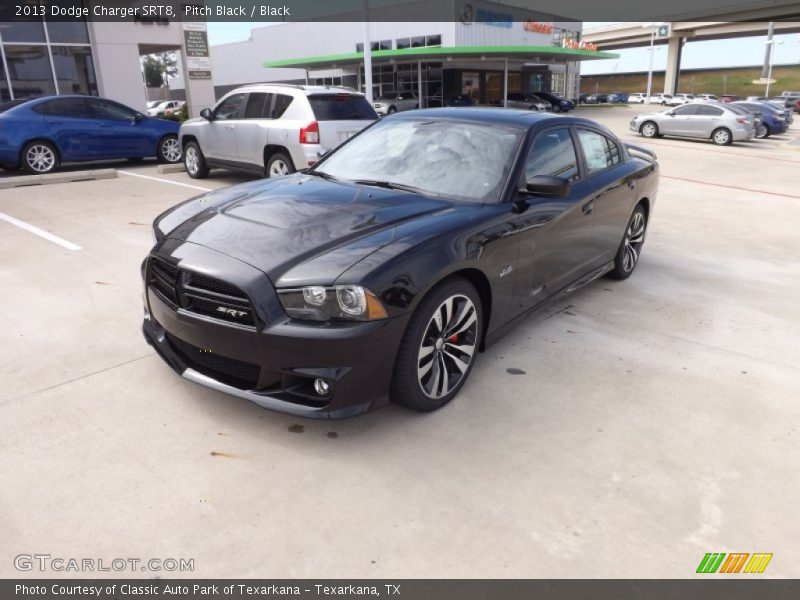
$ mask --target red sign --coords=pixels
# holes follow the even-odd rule
[[[553,30],[553,23],[538,22],[528,19],[526,19],[523,24],[525,31],[536,33],[551,34]]]

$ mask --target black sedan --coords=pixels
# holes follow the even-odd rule
[[[623,143],[607,129],[587,119],[503,109],[444,108],[412,111],[384,119],[349,140],[306,172],[222,189],[189,200],[160,215],[153,224],[157,242],[142,266],[145,288],[144,337],[174,370],[191,381],[253,401],[264,407],[304,416],[332,418],[358,414],[389,399],[415,410],[430,411],[447,404],[464,385],[480,351],[519,323],[519,318],[606,274],[618,279],[628,278],[638,262],[657,192],[658,166],[654,155]]]

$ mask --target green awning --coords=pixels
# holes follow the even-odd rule
[[[393,60],[397,61],[405,59],[446,61],[448,57],[454,58],[499,59],[506,58],[524,62],[536,62],[552,59],[563,61],[577,61],[619,58],[618,54],[607,52],[549,46],[516,46],[426,47],[392,50],[381,50],[371,52],[372,61],[378,63]],[[357,64],[363,61],[363,52],[355,52],[340,54],[308,57],[262,62],[262,67],[269,68],[334,68],[347,65]]]

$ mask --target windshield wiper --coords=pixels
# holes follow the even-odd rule
[[[353,183],[361,185],[371,186],[414,193],[431,196],[438,196],[438,194],[415,187],[383,180],[374,180],[365,179],[361,180],[353,180]]]
[[[323,171],[314,170],[305,171],[307,175],[316,176],[327,180],[338,181],[337,178]]]

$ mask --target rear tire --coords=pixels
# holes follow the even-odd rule
[[[58,153],[54,145],[48,142],[42,141],[33,141],[26,144],[21,153],[21,167],[27,172],[33,174],[45,174],[52,173],[59,165],[59,160]]]
[[[390,396],[393,402],[419,412],[428,412],[441,408],[455,397],[466,381],[476,360],[482,334],[483,318],[480,296],[472,285],[460,276],[442,281],[425,296],[412,315],[400,345],[390,388]]]
[[[755,136],[758,139],[764,139],[768,137],[769,137],[770,133],[769,134],[769,129],[766,125],[762,124],[761,124],[759,128],[757,128]]]
[[[711,139],[714,144],[723,146],[726,145],[730,145],[732,142],[732,134],[728,129],[724,128],[719,128],[712,132]]]
[[[201,179],[208,176],[209,170],[203,154],[198,144],[194,141],[190,141],[185,145],[184,152],[184,166],[187,173],[191,178],[197,179]]]
[[[290,157],[280,151],[272,154],[269,159],[265,168],[265,176],[271,178],[290,174],[295,172],[296,170]]]
[[[647,216],[644,207],[640,204],[635,208],[627,226],[614,261],[614,269],[608,273],[609,277],[619,280],[623,280],[629,277],[633,272],[638,262],[645,238],[647,225]]]

